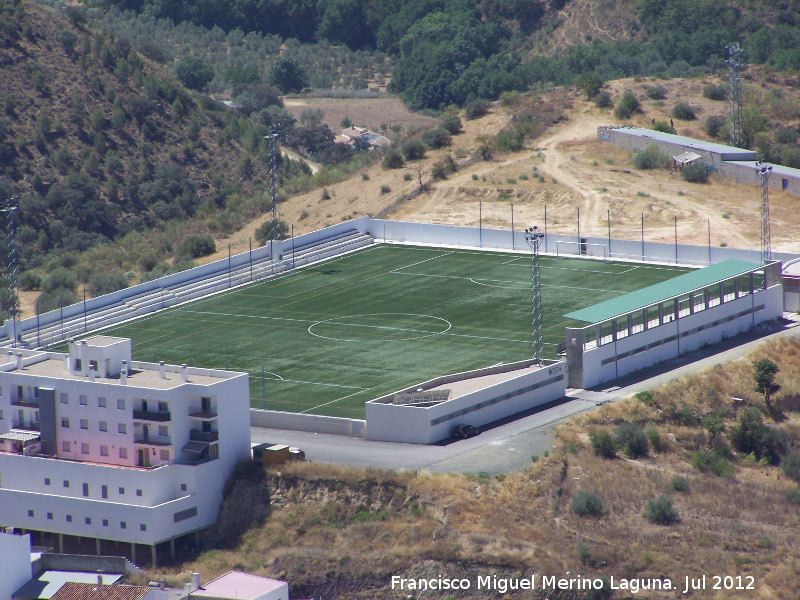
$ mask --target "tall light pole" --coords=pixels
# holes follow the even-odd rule
[[[539,249],[545,237],[544,233],[538,230],[536,226],[525,229],[525,239],[532,251],[531,280],[531,301],[532,323],[532,357],[534,361],[541,363],[543,346],[541,288],[539,254]]]
[[[273,271],[275,260],[273,250],[273,246],[279,226],[278,195],[278,157],[280,150],[278,145],[279,139],[279,135],[275,129],[271,134],[264,137],[269,142],[269,150],[270,154],[269,163],[270,170],[269,174],[270,188],[271,222],[269,235],[270,237],[270,258],[273,263]]]
[[[769,177],[772,171],[772,166],[762,162],[756,162],[756,172],[761,184],[761,260],[762,264],[766,264],[772,259],[771,252],[770,218],[769,213]]]
[[[8,280],[9,296],[9,302],[8,311],[13,321],[13,342],[12,347],[16,348],[17,340],[17,333],[16,322],[18,314],[17,265],[17,261],[15,241],[16,228],[15,219],[15,212],[18,211],[18,197],[13,197],[0,204],[0,212],[5,213],[6,221],[6,240],[7,244],[6,261],[6,267]]]

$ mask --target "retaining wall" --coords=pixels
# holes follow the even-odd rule
[[[344,418],[319,415],[315,415],[258,409],[251,409],[251,427],[282,429],[362,437],[366,437],[366,421],[362,420]]]

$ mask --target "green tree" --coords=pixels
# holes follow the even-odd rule
[[[211,65],[204,59],[200,57],[192,55],[184,55],[176,62],[174,67],[175,73],[179,80],[187,87],[201,91],[214,79],[214,71]]]
[[[577,76],[574,82],[575,86],[586,94],[587,100],[590,100],[598,94],[605,82],[595,71],[587,71]]]
[[[629,118],[636,112],[640,111],[640,102],[631,90],[625,92],[615,108],[614,113],[617,118]]]
[[[781,389],[781,386],[775,382],[775,377],[779,371],[779,367],[775,362],[768,359],[763,359],[753,362],[753,376],[755,383],[754,391],[763,395],[767,407],[771,407],[771,397]]]
[[[259,245],[262,246],[266,245],[271,239],[278,240],[284,239],[289,231],[288,225],[282,221],[275,222],[271,220],[267,220],[255,232],[255,237]]]
[[[285,93],[290,93],[299,92],[308,85],[308,77],[305,70],[300,66],[298,62],[290,58],[280,58],[272,67],[269,74],[269,81]]]

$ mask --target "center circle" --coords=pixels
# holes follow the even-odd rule
[[[339,317],[318,321],[308,327],[308,332],[316,337],[338,341],[361,342],[369,340],[377,340],[385,342],[404,341],[424,338],[442,334],[451,329],[452,324],[445,319],[429,315],[402,313],[373,313]]]

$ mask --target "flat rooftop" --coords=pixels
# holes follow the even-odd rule
[[[538,365],[531,365],[533,366],[503,372],[474,377],[442,384],[431,388],[429,390],[442,390],[447,389],[451,390],[449,401],[466,395],[516,378],[531,372],[541,369],[542,367]]]
[[[755,160],[757,152],[749,150],[733,147],[688,137],[672,134],[636,127],[620,127],[613,129],[624,134],[638,137],[647,138],[662,142],[674,144],[703,151],[722,155],[727,160],[737,160],[742,161]]]
[[[140,363],[133,361],[127,380],[126,386],[158,390],[166,390],[189,384],[202,385],[210,385],[244,374],[236,371],[224,372],[216,372],[212,375],[209,370],[193,368],[187,368],[187,381],[183,382],[181,373],[166,369],[165,378],[160,377],[159,365],[148,363]],[[74,381],[91,381],[90,377],[73,374],[65,368],[65,360],[62,355],[54,355],[50,353],[43,353],[41,360],[23,367],[21,370],[15,368],[1,370],[8,373],[20,372],[25,374]],[[122,385],[119,375],[108,378],[97,375],[95,379],[95,383]],[[206,374],[198,373],[205,370]]]
[[[87,345],[97,347],[107,347],[115,344],[127,342],[128,338],[115,337],[111,336],[106,336],[98,335],[84,340]]]
[[[285,582],[236,571],[231,571],[203,585],[197,590],[191,593],[192,597],[205,597],[246,600],[254,600],[287,584]]]

